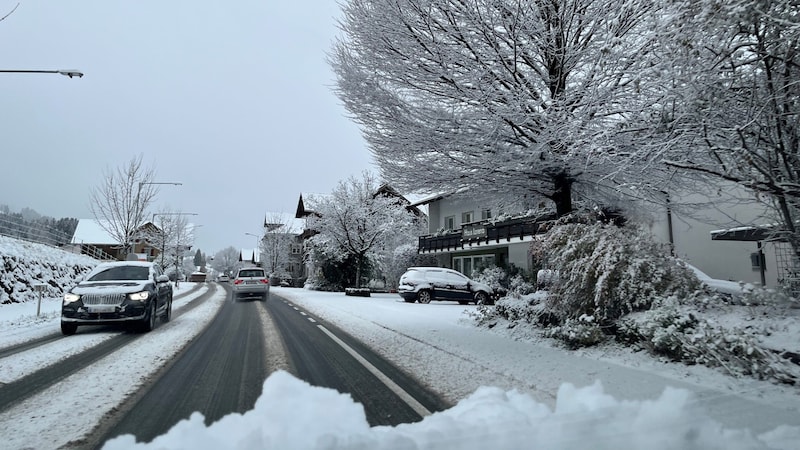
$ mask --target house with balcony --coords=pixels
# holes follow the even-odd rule
[[[710,194],[689,193],[682,195],[673,194],[672,202],[666,201],[659,205],[639,203],[631,204],[637,220],[648,228],[654,240],[668,245],[674,255],[687,262],[713,278],[769,287],[785,286],[792,283],[800,287],[800,279],[788,244],[775,239],[768,231],[768,226],[757,225],[767,223],[767,212],[762,204],[749,198],[746,191],[735,192],[736,188],[732,186]],[[415,206],[428,206],[429,234],[419,237],[418,253],[435,255],[440,266],[454,269],[470,276],[473,270],[492,265],[507,267],[512,265],[524,270],[537,269],[529,252],[531,242],[545,234],[556,215],[534,216],[513,211],[498,203],[474,198],[469,192],[455,192],[426,197],[415,202]]]
[[[534,216],[509,212],[500,204],[480,201],[466,192],[455,192],[430,196],[416,201],[411,205],[428,208],[429,235],[419,236],[418,253],[434,255],[437,259],[439,266],[451,268],[470,276],[474,270],[494,265],[505,267],[513,266],[526,271],[532,269],[532,261],[529,252],[530,244],[537,236],[546,231],[546,226],[555,216],[551,214]]]

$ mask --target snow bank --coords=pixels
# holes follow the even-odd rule
[[[369,427],[363,408],[349,396],[330,389],[312,386],[283,371],[277,371],[265,381],[262,394],[252,410],[242,414],[231,414],[206,427],[202,413],[195,413],[149,443],[137,443],[132,435],[120,436],[105,443],[103,450],[154,449],[265,449],[269,448],[338,449],[458,449],[463,450],[493,448],[567,449],[590,448],[597,450],[640,449],[662,450],[673,449],[796,449],[800,438],[800,428],[786,426],[756,437],[747,431],[727,430],[694,407],[692,395],[686,390],[667,388],[659,398],[651,401],[620,401],[604,393],[600,382],[580,389],[566,383],[559,389],[556,407],[552,410],[526,394],[487,386],[479,389],[450,409],[427,417],[418,423]]]
[[[0,304],[17,303],[34,301],[38,298],[38,294],[33,287],[38,284],[45,284],[44,297],[58,297],[68,288],[98,263],[98,261],[85,255],[79,255],[45,245],[19,240],[0,235]]]

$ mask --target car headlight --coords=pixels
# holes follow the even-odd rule
[[[149,292],[147,291],[140,291],[142,292],[132,293],[134,294],[129,294],[129,298],[132,300],[141,301],[147,300],[149,297]]]
[[[67,292],[69,293],[65,293],[63,299],[64,303],[71,303],[80,300],[80,295],[79,295]]]

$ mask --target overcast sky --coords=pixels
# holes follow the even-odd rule
[[[104,169],[115,169],[141,153],[146,164],[156,166],[158,181],[184,183],[180,186],[161,186],[155,207],[199,214],[191,220],[198,224],[196,246],[209,255],[225,247],[253,247],[256,239],[244,233],[260,233],[265,212],[294,212],[301,192],[329,193],[339,181],[367,170],[376,171],[357,125],[350,121],[333,90],[334,76],[325,58],[339,32],[335,24],[341,13],[336,1],[293,2],[276,0],[221,2],[180,0],[94,1],[20,0],[17,10],[0,23],[0,69],[78,69],[86,74],[80,79],[53,74],[0,74],[3,168],[0,172],[0,202],[17,211],[25,206],[51,217],[90,218],[89,190],[100,183]],[[0,16],[12,10],[18,2],[0,0]]]

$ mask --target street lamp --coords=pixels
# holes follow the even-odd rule
[[[70,78],[76,77],[81,78],[84,74],[77,70],[18,70],[4,69],[0,69],[0,73],[47,73],[58,74],[66,76]]]
[[[255,252],[253,256],[253,264],[257,266],[256,259],[256,253],[258,256],[260,260],[260,248],[261,236],[260,236],[256,234],[246,232],[245,235],[256,237],[256,245]]]

